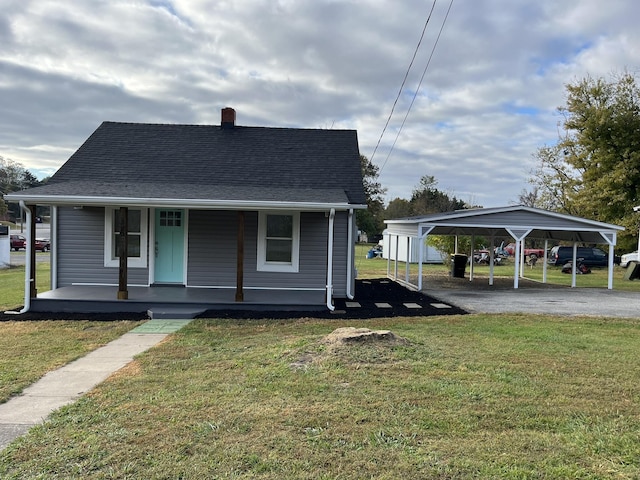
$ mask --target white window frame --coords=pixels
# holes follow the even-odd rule
[[[119,267],[119,258],[115,256],[115,232],[118,227],[114,225],[115,219],[115,212],[120,209],[117,207],[106,207],[105,211],[104,250],[104,267]],[[148,260],[148,209],[144,208],[128,208],[129,211],[140,211],[141,216],[140,225],[140,257],[128,257],[127,265],[131,268],[146,268]]]
[[[257,271],[279,272],[298,273],[299,271],[300,230],[300,212],[282,211],[260,211],[258,219],[257,256]],[[266,237],[267,219],[268,215],[283,215],[292,217],[292,249],[291,262],[275,262],[266,260],[267,236]]]

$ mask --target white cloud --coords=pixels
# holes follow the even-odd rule
[[[65,0],[7,0],[0,23],[0,154],[39,172],[58,168],[103,120],[181,123],[218,123],[222,106],[236,107],[240,124],[321,128],[357,128],[362,155],[372,155],[432,5],[421,1],[361,0],[221,0]],[[492,207],[513,202],[526,184],[535,149],[556,140],[557,108],[564,103],[564,85],[586,76],[606,76],[626,69],[635,73],[640,65],[640,35],[635,24],[640,5],[630,0],[611,0],[604,9],[598,0],[575,2],[455,1],[412,109],[392,153],[386,158],[430,55],[449,3],[438,2],[393,118],[373,160],[384,167],[380,179],[391,197],[408,197],[422,175],[435,175],[440,187],[462,199]]]

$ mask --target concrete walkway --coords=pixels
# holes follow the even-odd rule
[[[22,394],[12,398],[4,404],[0,404],[0,450],[34,426],[43,423],[52,411],[73,402],[133,360],[135,356],[158,344],[170,334],[185,326],[191,320],[150,320],[104,346],[93,351],[83,357],[45,375],[38,381],[24,390]]]

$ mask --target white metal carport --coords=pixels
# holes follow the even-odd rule
[[[399,219],[386,220],[388,239],[395,239],[394,247],[390,246],[388,277],[422,291],[422,258],[418,259],[418,283],[414,284],[410,282],[408,261],[404,280],[398,276],[398,245],[403,241],[409,244],[411,237],[425,243],[427,235],[463,235],[472,237],[472,246],[474,236],[482,236],[490,238],[490,271],[489,284],[493,286],[493,260],[495,240],[499,238],[514,238],[516,245],[514,275],[514,288],[518,289],[518,281],[522,273],[524,239],[528,238],[544,240],[543,282],[546,282],[548,242],[573,242],[572,288],[576,286],[577,243],[608,244],[608,290],[613,288],[614,247],[616,244],[617,232],[624,230],[624,227],[529,207],[518,205],[504,207],[461,210],[451,212]],[[390,267],[391,259],[396,263],[392,274]],[[473,261],[469,278],[473,280]]]

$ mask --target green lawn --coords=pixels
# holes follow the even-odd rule
[[[16,266],[14,267],[0,269],[0,310],[3,311],[15,308],[24,305],[25,273],[25,266]],[[50,290],[50,263],[46,262],[36,262],[36,283],[38,291],[46,291]],[[49,255],[45,253],[37,253],[38,256]]]
[[[97,479],[113,478],[254,479],[470,478],[489,479],[569,478],[576,479],[631,479],[640,477],[640,364],[637,353],[640,340],[640,323],[628,320],[511,315],[473,315],[350,321],[348,325],[390,330],[410,341],[407,345],[393,347],[369,344],[334,350],[321,343],[322,337],[346,323],[330,321],[197,320],[137,360],[77,402],[58,411],[45,425],[35,428],[0,454],[0,478]]]

